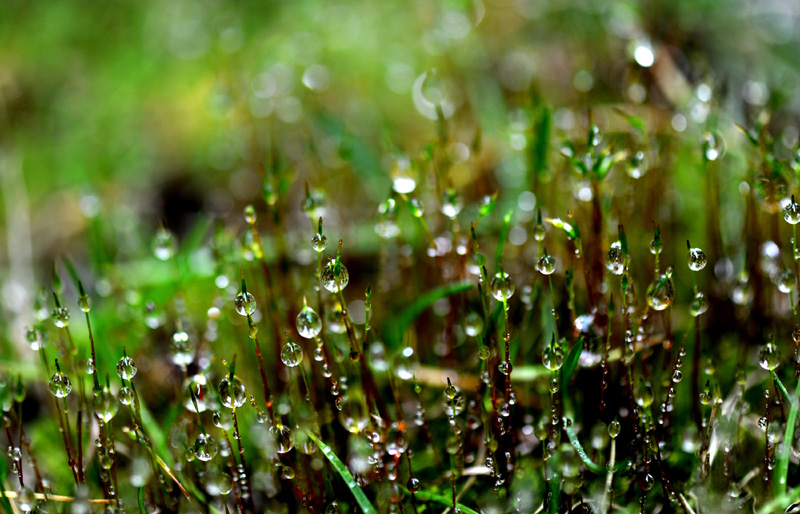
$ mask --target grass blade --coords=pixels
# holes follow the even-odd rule
[[[143,491],[143,487],[139,487],[138,490],[137,497],[137,501],[140,514],[147,514],[147,513],[144,502]]]
[[[778,459],[773,482],[774,492],[776,496],[783,496],[786,492],[791,444],[794,439],[794,434],[795,426],[798,414],[798,400],[800,400],[800,384],[797,385],[793,398],[788,399],[791,406],[789,415],[787,419],[783,443]],[[773,371],[772,374],[781,391],[788,396],[786,389]]]
[[[562,390],[566,391],[572,375],[577,366],[583,347],[583,337],[581,337],[571,348],[564,362],[561,373],[562,386]]]
[[[470,290],[474,285],[466,281],[442,286],[431,290],[421,295],[407,308],[396,318],[389,323],[390,330],[388,330],[386,336],[391,348],[397,348],[402,340],[403,335],[408,328],[417,317],[427,308],[440,299],[447,296]]]
[[[319,446],[323,453],[351,491],[357,502],[364,514],[376,514],[376,511],[366,496],[362,489],[356,482],[354,478],[342,461],[338,458],[330,447],[314,435],[311,431],[307,431],[308,436]]]
[[[513,210],[509,210],[504,216],[503,223],[499,237],[498,242],[496,253],[495,264],[495,273],[499,272],[500,263],[502,262],[504,247],[507,236],[512,218],[513,214]]]
[[[452,506],[452,497],[424,491],[420,491],[415,494],[417,500],[435,502],[450,507]],[[456,503],[457,508],[460,509],[463,514],[480,514],[479,512],[460,503]]]

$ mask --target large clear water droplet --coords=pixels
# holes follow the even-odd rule
[[[294,446],[292,439],[292,432],[290,428],[281,424],[277,424],[269,427],[269,432],[273,439],[275,446],[275,451],[281,454],[288,453]]]
[[[707,259],[705,254],[702,249],[698,248],[691,248],[688,252],[688,267],[693,271],[699,271],[705,268],[707,263]]]
[[[211,435],[200,433],[193,444],[193,450],[196,458],[202,461],[207,462],[211,460],[216,456],[218,449],[216,441]]]
[[[253,295],[249,292],[245,293],[239,292],[235,298],[234,301],[236,312],[242,316],[246,316],[251,315],[255,312],[257,306],[256,301]]]
[[[57,371],[51,378],[49,385],[52,394],[59,398],[64,398],[68,396],[72,390],[72,385],[71,381],[67,375],[60,371]]]
[[[127,356],[123,356],[118,362],[116,366],[116,370],[118,375],[123,379],[128,380],[132,379],[137,373],[138,369],[134,361],[131,357]]]
[[[309,339],[317,337],[321,331],[322,327],[322,320],[318,313],[312,308],[306,305],[298,314],[296,318],[296,327],[300,336]]]
[[[770,341],[759,350],[758,357],[759,364],[764,370],[772,371],[776,369],[780,364],[781,357],[780,352],[774,342]]]
[[[69,324],[70,319],[70,315],[69,310],[65,307],[61,306],[54,309],[52,313],[52,318],[55,325],[60,328],[66,328]]]
[[[793,199],[788,203],[784,209],[783,213],[783,217],[786,222],[792,225],[800,224],[800,205]]]
[[[218,388],[219,395],[223,405],[229,408],[240,407],[246,402],[246,389],[244,383],[235,375],[231,376],[227,376],[220,381]]]
[[[515,286],[509,274],[502,271],[495,275],[491,283],[491,292],[493,297],[499,301],[507,300],[512,297],[515,291]]]
[[[323,252],[327,247],[327,237],[323,234],[315,233],[311,240],[311,244],[312,248],[319,253]]]
[[[563,366],[564,360],[564,353],[561,345],[555,344],[551,344],[544,349],[542,358],[543,364],[548,370],[554,371],[559,369]]]
[[[550,275],[555,272],[556,267],[556,263],[555,258],[546,254],[540,257],[536,265],[537,270],[544,275]]]
[[[284,365],[291,367],[297,367],[302,362],[303,356],[303,352],[301,347],[290,340],[283,346],[280,356],[280,358]]]
[[[322,284],[327,290],[333,293],[337,293],[345,288],[349,281],[349,274],[347,269],[343,263],[340,263],[340,268],[338,276],[336,273],[335,259],[331,259],[325,267],[323,268],[321,276]]]
[[[606,255],[605,261],[605,265],[608,270],[615,275],[621,275],[624,271],[625,259],[625,255],[622,249],[620,241],[615,241],[611,246]]]
[[[672,279],[672,273],[670,267],[666,273],[661,274],[649,285],[646,293],[647,297],[648,305],[655,310],[662,311],[668,308],[674,299],[674,285]]]

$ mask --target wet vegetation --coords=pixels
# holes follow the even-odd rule
[[[527,2],[412,4],[400,14],[391,1],[371,14],[346,5],[328,11],[338,30],[312,12],[316,1],[294,6],[175,9],[127,5],[115,14],[90,9],[86,15],[117,28],[118,15],[171,52],[127,48],[122,27],[107,54],[97,53],[93,33],[71,44],[85,62],[116,63],[127,70],[133,91],[151,91],[154,69],[164,69],[163,88],[150,108],[163,117],[191,111],[191,120],[175,119],[177,137],[131,108],[143,101],[122,88],[123,100],[98,97],[87,106],[91,123],[115,112],[102,135],[75,116],[87,92],[73,83],[54,101],[52,78],[37,79],[26,62],[39,54],[22,29],[45,14],[33,6],[2,7],[22,28],[8,29],[1,46],[14,63],[0,79],[0,161],[6,246],[0,368],[4,461],[0,466],[0,508],[5,512],[122,512],[503,513],[800,512],[800,298],[797,231],[800,215],[800,154],[796,64],[785,58],[796,37],[775,17],[735,16],[715,4],[651,8],[621,3],[595,9],[571,3],[538,12]],[[525,32],[537,28],[557,42],[576,34],[598,63],[582,62],[578,48],[548,74],[558,50]],[[405,54],[376,35],[392,14],[422,37]],[[268,37],[252,22],[273,9],[291,23],[289,34]],[[718,48],[722,25],[754,33],[754,47]],[[103,71],[83,71],[92,89],[107,91]],[[53,162],[67,170],[60,179],[48,169]],[[69,8],[53,7],[66,20],[76,19]],[[61,139],[44,146],[47,129]],[[355,43],[377,39],[377,49]]]

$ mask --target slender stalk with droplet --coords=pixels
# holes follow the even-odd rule
[[[250,335],[254,343],[255,351],[259,366],[259,370],[262,382],[263,388],[264,399],[269,417],[270,422],[274,423],[274,414],[273,409],[272,396],[268,381],[257,333],[258,331],[251,314],[247,309],[245,309]],[[247,298],[247,288],[243,270],[240,270],[242,295]],[[280,341],[277,346],[280,348]]]

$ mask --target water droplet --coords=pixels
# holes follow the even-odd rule
[[[649,473],[645,473],[641,479],[640,485],[643,491],[650,491],[654,487],[655,481],[653,476]]]
[[[223,405],[229,408],[240,407],[246,402],[246,389],[244,383],[235,375],[231,376],[229,375],[221,380],[218,386],[218,392]]]
[[[155,257],[160,260],[165,261],[169,259],[173,256],[175,249],[175,240],[173,235],[170,231],[163,227],[160,227],[157,231],[153,241],[152,247]]]
[[[563,349],[560,344],[551,343],[544,349],[542,357],[542,362],[547,369],[553,371],[560,369],[563,365],[564,361],[564,354]]]
[[[512,367],[510,363],[507,361],[501,361],[498,365],[497,370],[504,375],[509,375],[511,372]]]
[[[30,346],[33,351],[37,351],[44,346],[43,341],[43,330],[37,326],[30,325],[25,328],[25,337]]]
[[[207,462],[211,460],[216,456],[218,449],[216,441],[213,436],[203,433],[202,433],[197,436],[193,445],[194,456],[201,461]]]
[[[759,350],[758,357],[759,365],[764,369],[770,371],[774,370],[779,366],[781,358],[780,352],[774,342],[770,341]]]
[[[628,175],[632,178],[637,179],[641,178],[646,172],[648,168],[648,165],[646,157],[643,151],[638,151],[632,155],[629,162],[629,166],[627,170]]]
[[[774,278],[775,282],[779,291],[783,293],[790,293],[794,288],[796,284],[796,278],[794,272],[788,269],[782,269]]]
[[[131,357],[127,356],[123,356],[118,362],[116,368],[117,373],[122,379],[129,380],[133,378],[137,373],[138,369],[134,361]]]
[[[555,258],[546,254],[540,257],[536,265],[537,270],[544,275],[550,275],[555,272],[556,267],[556,263]]]
[[[206,399],[207,401],[205,386],[206,388],[207,380],[204,374],[196,374],[187,378],[183,383],[182,389],[184,392],[184,404],[189,411],[194,412],[204,412],[207,408]],[[194,394],[195,400],[192,400],[192,395],[188,392],[190,388]],[[195,402],[196,401],[197,407],[195,410]]]
[[[707,259],[705,253],[699,248],[691,248],[688,252],[688,267],[693,271],[699,271],[705,268],[707,263]]]
[[[800,224],[800,205],[794,200],[793,196],[791,200],[785,207],[783,213],[783,217],[786,222],[792,225]]]
[[[235,310],[236,308],[237,313],[243,316],[252,315],[255,311],[257,306],[256,301],[253,295],[250,292],[244,293],[239,292],[234,300]]]
[[[188,333],[182,330],[179,330],[173,334],[170,344],[171,359],[174,364],[184,369],[194,361],[194,356],[195,346],[190,340]]]
[[[60,328],[64,328],[68,326],[70,318],[69,310],[66,307],[62,306],[54,309],[52,313],[52,318],[55,325]]]
[[[79,297],[78,301],[80,309],[84,312],[88,313],[91,309],[92,305],[92,301],[89,296],[84,294]]]
[[[615,438],[620,434],[621,430],[621,424],[616,419],[609,423],[608,428],[608,433],[611,438]]]
[[[233,488],[233,483],[231,478],[228,474],[215,469],[206,474],[204,484],[207,493],[211,496],[228,495]]]
[[[711,161],[716,161],[724,155],[725,151],[725,142],[721,135],[708,131],[703,134],[702,142],[703,146],[703,154],[706,160]]]
[[[421,484],[420,480],[414,477],[410,477],[407,483],[407,487],[410,492],[414,493],[418,492],[421,488]]]
[[[311,244],[312,248],[319,253],[323,252],[327,247],[327,237],[323,234],[315,233],[311,240]]]
[[[478,313],[473,311],[467,314],[464,319],[464,330],[466,335],[470,337],[475,337],[479,336],[482,332],[484,328],[484,324],[483,317]]]
[[[401,194],[408,194],[414,191],[416,187],[416,177],[410,160],[407,156],[400,154],[395,154],[392,157],[389,173],[392,181],[394,191]]]
[[[672,279],[672,275],[671,268],[668,268],[667,272],[660,275],[649,285],[646,293],[649,306],[655,310],[662,311],[668,308],[674,299],[674,285]]]
[[[367,426],[369,422],[368,414],[362,398],[356,394],[349,394],[342,402],[338,415],[339,421],[346,430],[352,433],[357,434],[364,430]]]
[[[49,383],[49,387],[53,395],[59,398],[64,398],[69,395],[72,390],[72,385],[71,381],[67,375],[60,371],[57,371],[52,377]]]
[[[622,275],[625,267],[625,255],[622,249],[620,241],[615,241],[611,246],[606,255],[605,265],[608,270],[615,275]]]
[[[673,374],[672,377],[672,381],[676,383],[677,383],[681,382],[682,378],[683,378],[682,373],[679,369],[676,369]]]
[[[690,313],[694,318],[704,313],[708,310],[709,306],[709,302],[705,295],[701,292],[697,291],[690,306]]]
[[[454,189],[450,188],[443,194],[442,199],[441,212],[450,219],[455,219],[460,212],[463,206],[460,198],[456,193]]]
[[[644,408],[648,408],[652,404],[653,400],[653,391],[652,387],[649,382],[645,381],[644,379],[640,378],[635,391],[635,397],[636,403],[640,406]]]
[[[480,359],[485,361],[486,360],[490,358],[491,352],[488,346],[483,345],[478,349],[478,354]]]
[[[663,248],[662,244],[654,239],[650,241],[649,247],[650,253],[654,255],[657,255],[661,253]]]
[[[36,499],[34,493],[30,488],[26,487],[21,487],[21,488],[14,500],[18,508],[23,512],[31,512],[35,509],[36,505]]]
[[[515,291],[515,287],[513,282],[508,273],[500,271],[496,274],[491,283],[491,289],[492,295],[499,301],[507,300],[512,297]]]
[[[533,236],[536,241],[540,242],[544,240],[546,235],[546,231],[544,225],[540,223],[536,223],[538,224],[534,227]]]
[[[94,373],[96,368],[95,367],[94,359],[90,358],[86,360],[85,373],[89,375],[95,374]]]
[[[349,274],[347,269],[343,263],[340,263],[340,268],[338,276],[336,274],[336,269],[335,260],[331,259],[325,267],[323,268],[321,276],[322,285],[329,291],[333,293],[337,293],[345,288],[349,281]]]
[[[132,404],[134,401],[134,393],[131,388],[126,386],[119,390],[119,399],[122,404],[127,406]]]
[[[318,313],[312,308],[306,305],[298,314],[296,318],[296,328],[300,336],[309,339],[315,338],[321,332],[322,326],[322,321]]]
[[[763,429],[766,429],[768,422],[767,418],[764,416],[763,416],[759,418],[758,422],[758,426]]]
[[[280,356],[280,358],[284,365],[291,367],[296,367],[302,362],[303,356],[303,351],[301,347],[289,339],[288,341],[283,347]]]
[[[411,380],[419,367],[419,363],[412,347],[407,346],[395,355],[394,362],[394,372],[396,376],[402,380]]]
[[[94,403],[94,412],[96,417],[106,423],[107,423],[116,415],[118,408],[117,400],[113,393],[106,387],[103,387],[102,389],[95,391],[93,405]]]

